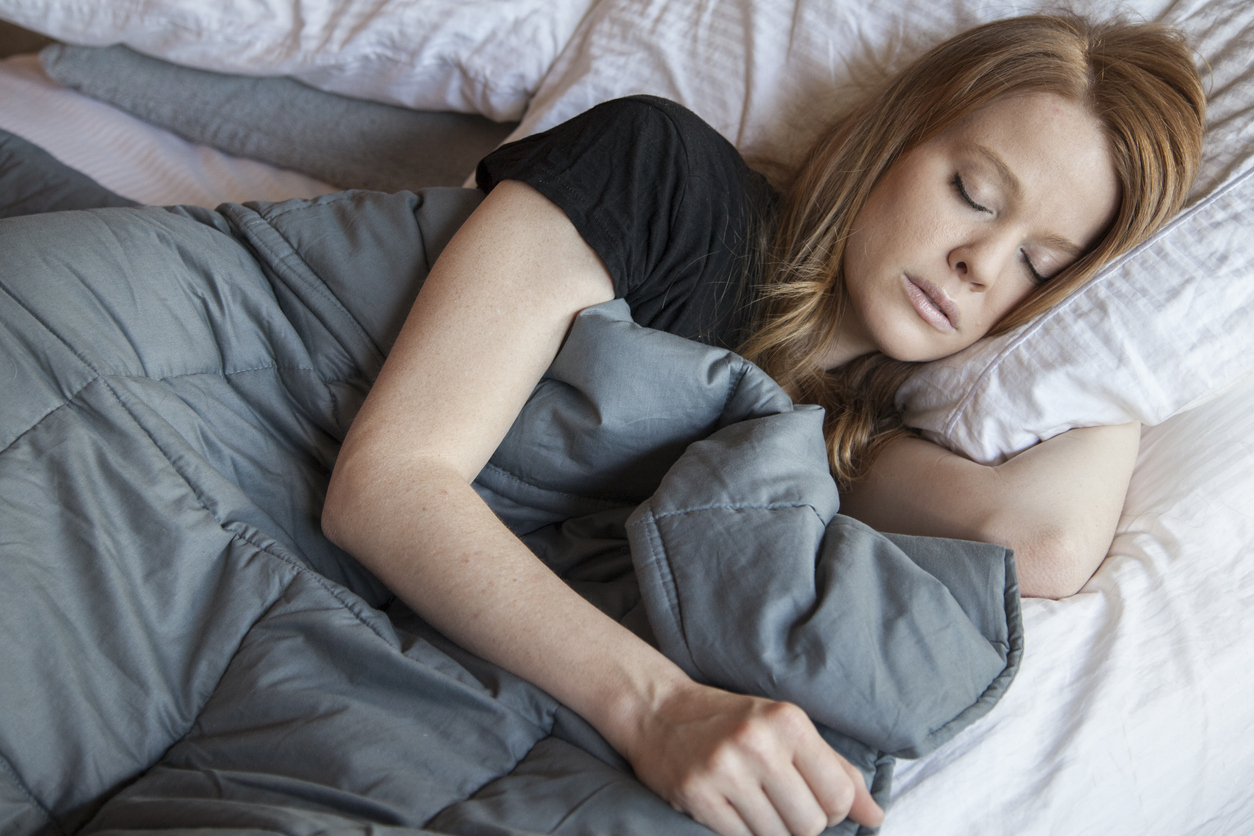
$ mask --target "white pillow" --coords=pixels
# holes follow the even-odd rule
[[[0,17],[68,43],[87,45],[123,44],[148,55],[199,69],[250,75],[287,75],[325,91],[413,108],[481,113],[498,121],[517,121],[552,62],[594,0],[220,0],[111,0],[97,3],[80,0],[0,0]]]
[[[1194,195],[1212,197],[1128,258],[1107,269],[1059,311],[1030,327],[921,370],[901,394],[908,421],[941,442],[982,461],[994,461],[1072,426],[1139,420],[1153,424],[1254,370],[1254,246],[1243,219],[1254,217],[1254,197],[1243,173],[1254,167],[1254,5],[1245,0],[1140,0],[1124,7],[1134,16],[1165,21],[1183,28],[1210,72],[1209,132],[1203,167]],[[1015,6],[981,0],[938,5],[930,0],[894,0],[860,4],[813,0],[598,0],[542,84],[514,137],[544,130],[601,101],[630,93],[651,93],[675,99],[698,113],[745,153],[793,162],[824,124],[863,91],[941,39],[983,21],[1057,5],[1048,0]],[[1118,10],[1099,0],[1078,0],[1071,7],[1101,18]]]

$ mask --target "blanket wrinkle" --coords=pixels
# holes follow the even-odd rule
[[[54,817],[49,809],[35,797],[5,755],[0,751],[0,768],[3,772],[7,783],[18,791],[25,800],[31,805],[38,816],[43,820],[38,823],[52,826],[58,834],[64,836],[65,831]]]
[[[258,252],[261,261],[283,285],[298,295],[314,295],[338,312],[343,317],[328,317],[325,305],[312,304],[310,298],[302,299],[309,311],[317,317],[330,334],[337,335],[338,329],[334,326],[342,324],[356,331],[359,336],[369,341],[368,334],[318,278],[312,269],[275,227],[264,219],[259,211],[246,212],[243,206],[227,204],[223,207],[224,215],[233,222],[239,236]],[[375,345],[380,365],[383,355]],[[279,211],[278,216],[287,214]]]
[[[1,647],[0,702],[23,709],[0,713],[0,762],[16,781],[0,783],[0,830],[22,836],[61,831],[195,827],[287,832],[620,833],[630,836],[707,832],[647,790],[594,730],[537,687],[458,647],[409,610],[320,532],[320,509],[339,444],[435,255],[482,195],[449,190],[421,195],[362,194],[268,206],[72,212],[0,222],[0,245],[11,265],[0,277],[0,347],[21,397],[0,400],[0,526],[7,583],[0,585],[0,630],[22,638]],[[706,682],[801,704],[834,747],[861,770],[878,801],[886,803],[894,755],[925,750],[988,711],[1009,683],[1022,649],[1012,557],[1000,547],[923,538],[893,540],[840,517],[817,406],[794,405],[768,376],[736,354],[637,326],[621,300],[579,314],[561,351],[473,486],[497,516],[576,591]]]

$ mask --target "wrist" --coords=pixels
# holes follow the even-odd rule
[[[585,716],[616,750],[630,762],[635,763],[642,746],[648,746],[651,739],[656,739],[656,732],[659,727],[659,717],[669,706],[680,705],[692,699],[696,690],[702,688],[671,661],[649,647],[658,659],[630,677],[626,686],[612,689],[606,699],[599,701],[597,717]]]

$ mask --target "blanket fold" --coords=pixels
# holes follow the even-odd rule
[[[625,302],[617,301],[582,312],[563,351],[495,455],[486,475],[514,500],[547,492],[557,534],[576,525],[583,497],[627,503],[648,495],[624,525],[645,608],[659,647],[697,680],[798,703],[818,722],[882,751],[912,758],[930,750],[975,718],[966,711],[986,694],[1001,694],[1014,674],[1021,645],[1012,555],[1004,547],[934,538],[888,537],[837,513],[840,499],[827,467],[820,408],[793,404],[763,372],[736,355],[644,329],[632,322]],[[526,541],[556,568],[577,565],[578,540],[546,545],[540,531]],[[502,504],[505,520],[522,528],[512,505]],[[610,462],[608,478],[595,468],[595,462]],[[633,481],[611,475],[619,468],[631,472]]]
[[[268,205],[61,212],[0,221],[0,355],[7,396],[0,400],[0,633],[0,832],[29,834],[217,828],[218,832],[525,833],[666,833],[705,832],[645,789],[593,730],[539,689],[467,653],[430,628],[320,533],[318,516],[338,447],[435,256],[482,196],[462,189],[415,194],[354,193]],[[887,800],[893,758],[932,748],[992,707],[1016,669],[1022,641],[1011,555],[988,545],[881,536],[841,516],[822,452],[819,410],[792,404],[765,374],[738,356],[636,326],[623,302],[584,311],[559,355],[475,486],[496,513],[573,587],[706,681],[799,703]]]

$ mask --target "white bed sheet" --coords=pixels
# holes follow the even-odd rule
[[[146,205],[186,204],[213,207],[221,203],[254,200],[274,201],[294,197],[310,197],[338,190],[330,185],[302,174],[235,157],[192,143],[116,109],[58,85],[45,75],[36,55],[19,55],[0,61],[0,128],[35,143],[66,164],[88,174],[108,189]]]
[[[1141,451],[1122,519],[1108,558],[1081,593],[1063,601],[1024,600],[1025,650],[1021,672],[1004,698],[983,720],[928,757],[899,765],[895,779],[894,804],[882,834],[988,834],[1203,834],[1225,836],[1254,833],[1254,595],[1254,476],[1254,379],[1248,379],[1226,394],[1143,432]]]
[[[1139,461],[1112,554],[1080,594],[1062,602],[1025,601],[1026,651],[1021,674],[1001,703],[981,721],[927,758],[899,764],[885,836],[921,834],[1190,834],[1224,836],[1254,833],[1254,664],[1254,565],[1249,556],[1254,530],[1254,378],[1218,398],[1145,431]],[[223,200],[276,199],[331,191],[325,184],[201,148],[51,84],[30,57],[0,62],[0,126],[35,142],[120,193],[144,202],[213,205]]]

